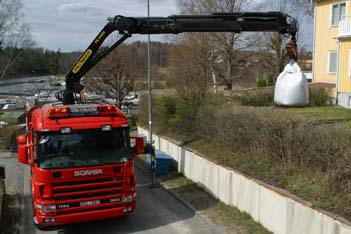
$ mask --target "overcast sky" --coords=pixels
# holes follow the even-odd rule
[[[134,16],[147,16],[147,0],[23,0],[25,17],[31,28],[34,39],[38,46],[53,50],[70,51],[85,50],[90,43],[107,22],[106,18],[117,15]],[[150,0],[151,8],[151,16],[166,16],[174,14],[179,14],[177,9],[176,0]],[[312,26],[304,27],[303,22],[300,21],[301,30],[300,35],[304,42],[305,46],[311,47],[312,41]],[[146,35],[133,35],[132,39],[128,39],[129,41],[134,40],[146,39]],[[165,37],[158,35],[153,35],[152,40],[159,40]],[[262,2],[268,0],[252,0],[252,2]],[[272,11],[278,9],[268,9]],[[307,33],[306,28],[309,30]]]
[[[118,15],[133,16],[147,16],[147,0],[24,0],[24,12],[27,21],[31,27],[32,35],[39,46],[53,50],[69,51],[84,50],[90,43],[107,22],[107,17]],[[176,0],[150,0],[151,6],[151,16],[165,16],[177,14]],[[140,39],[147,36],[133,36],[134,39]],[[151,36],[156,40],[161,36]]]

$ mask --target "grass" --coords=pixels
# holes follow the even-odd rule
[[[218,222],[230,223],[231,222],[240,229],[237,233],[260,234],[264,234],[273,233],[271,232],[270,232],[259,224],[253,221],[253,220],[250,215],[244,213],[237,209],[224,204],[224,203],[220,202],[212,209],[214,210],[210,211],[210,215],[211,219],[213,219]],[[232,226],[232,230],[234,229]],[[219,214],[220,216],[217,215]]]
[[[157,179],[167,186],[171,190],[188,203],[194,207],[197,211],[201,211],[201,214],[206,216],[215,224],[228,230],[232,233],[249,234],[266,234],[271,233],[258,223],[253,220],[251,216],[238,210],[238,209],[227,205],[214,198],[202,188],[192,181],[187,179],[182,175],[171,169],[168,174],[158,175]],[[138,156],[136,163],[140,167],[146,171],[146,156]]]
[[[299,114],[307,118],[309,118],[316,121],[329,122],[347,121],[351,121],[351,109],[348,109],[336,106],[326,106],[322,107],[315,107],[293,108],[289,108],[285,109],[289,112]]]

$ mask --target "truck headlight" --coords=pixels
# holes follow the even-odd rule
[[[45,214],[49,214],[56,213],[56,205],[52,204],[42,204],[36,203],[35,206],[38,212],[38,213]]]
[[[122,199],[121,199],[123,203],[129,203],[133,201],[133,196],[131,195],[126,195],[128,196],[123,196]]]
[[[63,134],[70,134],[72,130],[70,129],[72,128],[67,127],[63,127],[61,128],[60,129],[60,133]]]
[[[110,125],[102,125],[101,127],[102,131],[111,131],[112,130],[112,126]]]
[[[136,192],[130,195],[127,195],[122,197],[121,200],[123,203],[129,203],[135,201],[137,197],[137,193]]]

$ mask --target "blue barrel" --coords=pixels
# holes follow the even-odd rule
[[[160,151],[155,150],[157,151],[155,152],[156,156],[156,165],[155,170],[156,174],[167,174],[169,170],[169,166],[171,162],[172,158],[168,155]],[[147,154],[147,164],[148,170],[152,171],[151,170],[151,158],[150,154]]]

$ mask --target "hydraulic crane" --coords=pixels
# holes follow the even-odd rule
[[[81,93],[84,88],[80,83],[80,79],[95,65],[117,47],[134,34],[175,34],[187,32],[232,32],[236,33],[247,32],[277,32],[283,35],[287,35],[291,37],[290,41],[286,46],[286,51],[289,58],[296,61],[298,57],[297,50],[296,40],[298,29],[298,23],[294,18],[286,14],[279,12],[243,12],[239,13],[215,13],[211,15],[177,15],[166,17],[126,17],[119,15],[108,19],[108,22],[73,66],[67,75],[65,80],[66,84],[66,89],[55,96],[66,105],[75,103],[76,99],[74,94]],[[104,41],[113,31],[118,31],[122,36],[118,39],[110,46],[106,48],[101,48]]]

